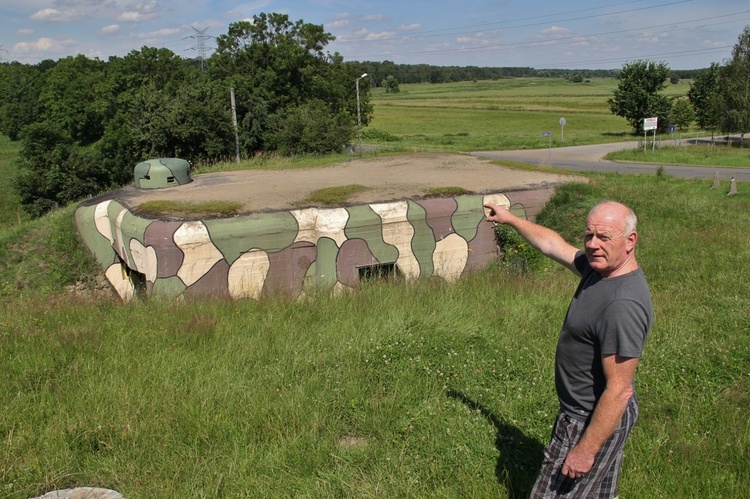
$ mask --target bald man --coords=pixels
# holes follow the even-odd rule
[[[653,320],[653,309],[646,279],[636,260],[635,249],[638,239],[636,230],[637,218],[630,208],[613,200],[595,205],[586,218],[583,250],[573,247],[554,231],[516,216],[503,207],[488,204],[488,221],[510,225],[535,248],[582,278],[569,306],[558,340],[555,363],[555,382],[560,408],[531,497],[536,498],[561,497],[616,498],[624,444],[638,416],[639,409],[634,387],[634,374]]]

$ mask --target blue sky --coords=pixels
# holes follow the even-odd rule
[[[230,23],[253,18],[252,14],[277,12],[287,14],[292,19],[321,25],[337,39],[328,46],[329,52],[339,52],[347,60],[390,61],[407,64],[498,66],[580,69],[619,68],[636,58],[667,62],[672,69],[696,69],[727,59],[743,28],[750,24],[750,2],[746,0],[584,0],[567,2],[547,0],[366,0],[264,0],[243,2],[231,0],[206,1],[202,0],[2,0],[0,7],[0,60],[34,64],[45,59],[57,59],[78,53],[104,60],[113,55],[122,56],[143,46],[165,47],[183,57],[198,57],[200,31],[210,38],[204,38],[206,54],[210,56],[217,35],[225,34]]]

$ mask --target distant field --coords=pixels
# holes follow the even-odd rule
[[[399,93],[389,94],[380,89],[373,89],[374,116],[364,133],[366,143],[388,143],[395,146],[442,149],[455,151],[538,148],[547,147],[550,139],[542,136],[542,132],[552,132],[553,146],[566,146],[632,140],[636,140],[626,120],[613,115],[608,108],[607,100],[617,86],[616,79],[595,79],[577,84],[556,78],[522,78],[445,84],[423,84],[401,85]],[[681,82],[664,90],[667,95],[684,95],[690,87],[687,82]],[[564,130],[559,123],[562,116],[567,120]]]

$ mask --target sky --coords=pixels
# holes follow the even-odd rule
[[[0,62],[15,61],[28,64],[80,54],[105,61],[111,56],[123,56],[144,46],[167,48],[183,58],[209,57],[215,47],[215,37],[226,34],[230,23],[252,19],[253,14],[278,12],[288,15],[290,20],[320,25],[336,38],[325,50],[340,53],[346,61],[391,61],[398,64],[425,64],[442,66],[521,67],[569,69],[617,69],[639,58],[667,63],[671,69],[699,69],[729,58],[740,34],[750,23],[750,0],[579,0],[575,1],[531,0],[262,0],[252,1],[208,0],[1,0],[0,5]]]

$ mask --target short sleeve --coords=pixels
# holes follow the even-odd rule
[[[633,300],[616,300],[609,305],[600,318],[597,330],[601,347],[601,355],[608,355],[615,354],[625,357],[635,358],[641,356],[649,329],[649,315],[642,305]]]

